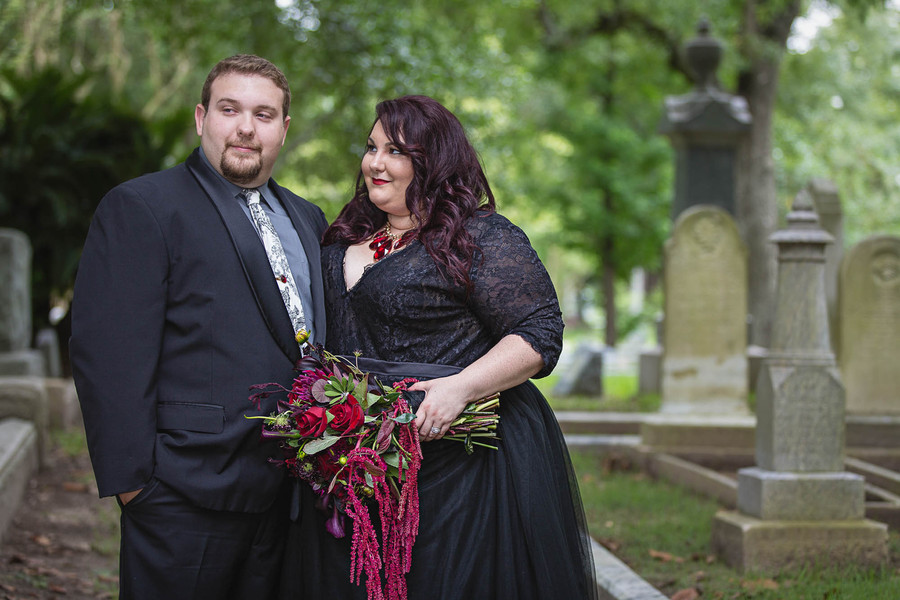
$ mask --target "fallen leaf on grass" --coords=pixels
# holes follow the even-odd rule
[[[67,589],[61,586],[55,585],[50,585],[49,587],[48,585],[48,590],[56,594],[63,595],[67,595]]]
[[[604,547],[612,552],[616,552],[621,547],[621,543],[613,539],[609,538],[598,538],[598,542]]]
[[[753,590],[767,589],[768,590],[776,590],[780,587],[778,583],[771,579],[760,579],[758,580],[742,580],[741,585],[744,589]]]
[[[84,483],[75,482],[67,481],[62,484],[62,487],[66,492],[84,493],[88,492],[88,485]]]
[[[700,592],[695,588],[686,588],[676,592],[672,595],[670,600],[697,600],[700,596]]]
[[[651,557],[661,561],[662,562],[669,562],[673,561],[679,563],[685,562],[683,558],[671,554],[671,553],[650,549],[649,554]]]
[[[39,545],[47,547],[52,544],[51,540],[47,536],[39,535],[35,535],[30,539]]]
[[[693,574],[693,576],[694,580],[699,582],[705,580],[708,576],[708,574],[704,571],[698,571]]]

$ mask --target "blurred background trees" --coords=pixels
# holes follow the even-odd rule
[[[502,211],[524,227],[549,266],[571,321],[586,320],[612,346],[638,322],[622,295],[635,268],[658,274],[663,242],[669,227],[673,152],[656,131],[665,95],[686,93],[692,85],[679,53],[703,15],[727,50],[719,73],[722,89],[747,96],[756,127],[742,159],[741,219],[764,295],[773,273],[767,239],[792,196],[814,175],[832,178],[842,192],[850,241],[876,231],[900,233],[899,93],[900,9],[896,0],[804,0],[424,0],[420,2],[329,0],[155,0],[0,0],[0,223],[28,232],[35,246],[35,323],[43,323],[51,302],[65,302],[89,219],[100,197],[117,182],[180,162],[197,142],[191,115],[207,71],[222,57],[247,51],[268,57],[285,71],[293,88],[292,127],[275,176],[283,184],[314,201],[332,218],[349,196],[376,101],[408,92],[436,96],[460,117],[481,154]]]

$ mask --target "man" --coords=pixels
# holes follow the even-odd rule
[[[72,304],[72,364],[100,496],[116,495],[122,508],[120,599],[263,599],[275,594],[286,515],[283,471],[266,460],[278,451],[259,437],[260,421],[243,417],[259,413],[248,400],[250,385],[271,382],[290,383],[301,348],[295,338],[299,329],[309,329],[315,342],[324,342],[324,306],[318,243],[327,222],[318,208],[276,184],[270,176],[290,124],[290,90],[282,72],[257,56],[239,55],[221,61],[209,74],[194,116],[201,143],[183,164],[124,183],[109,192],[97,208],[83,251]],[[274,234],[291,273],[280,273],[270,258]],[[251,206],[256,197],[269,225],[261,225]],[[282,288],[293,278],[293,306]],[[261,408],[264,415],[274,409],[274,398]]]

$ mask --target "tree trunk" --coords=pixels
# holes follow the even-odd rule
[[[800,3],[796,1],[782,3],[781,10],[767,22],[761,23],[756,16],[764,10],[773,8],[764,0],[747,2],[743,23],[745,44],[741,49],[749,64],[740,77],[738,93],[746,99],[753,118],[751,129],[738,154],[737,174],[737,210],[739,227],[748,249],[748,274],[749,282],[748,308],[752,319],[749,334],[749,343],[769,347],[775,302],[777,271],[777,251],[768,238],[777,228],[778,215],[774,163],[772,157],[772,139],[773,119],[780,65],[792,23],[799,13]]]
[[[612,264],[610,264],[610,253],[603,258],[603,268],[602,289],[605,318],[605,329],[604,342],[607,347],[615,347],[618,335],[616,323],[617,319],[617,312],[615,300],[615,270]]]

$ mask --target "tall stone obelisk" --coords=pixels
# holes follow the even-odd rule
[[[833,237],[820,228],[810,195],[805,190],[796,197],[785,228],[769,238],[778,245],[778,282],[772,348],[760,372],[757,391],[756,466],[738,471],[738,511],[720,511],[713,520],[712,547],[729,564],[744,570],[775,572],[813,564],[845,564],[878,565],[887,560],[887,525],[864,519],[864,478],[844,471],[845,393],[830,345],[825,286],[825,249]]]

